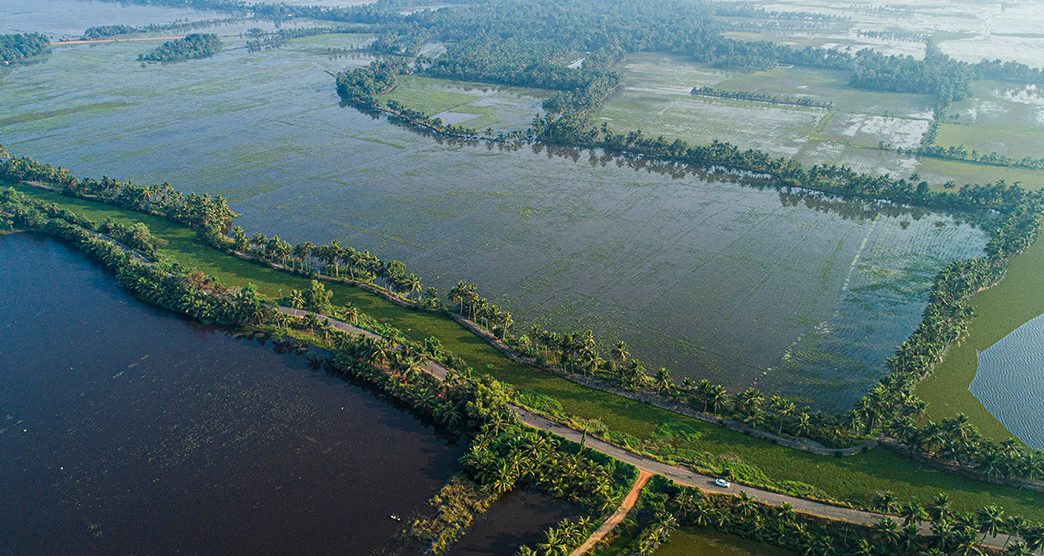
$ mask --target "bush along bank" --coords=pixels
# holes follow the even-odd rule
[[[743,495],[733,496],[702,493],[698,490],[678,485],[658,476],[650,481],[628,520],[628,530],[623,531],[617,543],[626,545],[623,553],[650,555],[669,539],[671,532],[678,527],[708,528],[788,549],[802,554],[835,555],[839,554],[870,555],[968,554],[997,553],[1028,555],[1044,547],[1044,525],[1006,516],[997,508],[988,505],[975,513],[954,512],[945,496],[940,495],[928,506],[909,504],[890,507],[896,518],[884,518],[871,525],[855,525],[795,512],[789,505],[767,506]],[[1006,539],[1002,549],[989,548],[981,544],[988,536],[995,540],[1002,535],[1017,535],[1019,539]]]
[[[890,435],[935,462],[935,455],[910,444],[912,437],[895,433],[893,424],[902,422],[908,433],[914,429],[923,404],[912,395],[912,386],[925,375],[893,372],[849,414],[833,415],[799,409],[793,402],[751,390],[732,395],[719,385],[690,381],[674,382],[665,368],[650,377],[643,365],[628,354],[626,344],[619,343],[607,352],[589,332],[564,334],[537,329],[518,336],[511,334],[512,315],[479,295],[476,286],[462,282],[450,291],[445,305],[434,288],[426,288],[400,261],[383,261],[367,252],[340,246],[335,242],[322,246],[305,242],[295,246],[281,240],[258,235],[248,237],[244,230],[232,226],[235,215],[220,197],[181,194],[168,185],[142,186],[109,178],[76,180],[68,171],[27,159],[6,157],[0,163],[1,178],[25,181],[52,181],[61,184],[65,193],[165,217],[196,229],[204,240],[222,250],[300,274],[352,283],[406,306],[437,312],[447,312],[470,324],[495,346],[501,341],[516,357],[528,358],[563,373],[600,378],[623,389],[663,399],[667,403],[685,405],[689,410],[713,415],[787,439],[810,437],[832,447],[855,445],[869,437]],[[1015,186],[991,189],[983,204],[996,204],[1003,217],[1000,223],[992,228],[987,257],[952,263],[937,276],[924,322],[888,363],[893,370],[903,361],[908,369],[931,372],[919,366],[931,362],[918,351],[928,348],[936,359],[965,330],[970,294],[993,283],[1002,273],[1009,259],[1032,242],[1044,211],[1040,193],[1028,193]],[[1033,465],[1009,466],[1012,478],[1039,480],[1041,452],[1022,451],[1019,456]],[[914,380],[901,388],[890,388],[886,385],[900,375]],[[967,464],[965,469],[987,479],[990,475]],[[978,444],[979,449],[988,450],[984,441]],[[898,400],[906,400],[898,411]]]
[[[476,501],[464,502],[476,511],[484,511],[492,501],[515,488],[532,488],[578,503],[596,513],[612,508],[636,474],[634,468],[523,425],[508,404],[509,392],[486,375],[473,380],[453,371],[445,380],[425,372],[419,363],[426,357],[416,346],[351,334],[325,325],[313,315],[299,319],[278,313],[250,287],[232,291],[201,272],[182,272],[177,265],[143,260],[145,256],[95,231],[96,226],[80,216],[34,200],[10,190],[0,191],[0,213],[21,228],[47,233],[68,243],[103,263],[129,291],[149,302],[202,321],[240,329],[246,327],[269,332],[282,346],[305,345],[322,350],[314,355],[314,362],[325,364],[333,374],[362,381],[447,428],[471,436],[469,451],[461,460]],[[439,553],[467,527],[448,515],[442,518],[442,528],[418,526],[414,534],[429,539],[431,552]],[[329,294],[316,281],[304,299],[318,309],[329,303]],[[468,489],[448,489],[446,496]]]

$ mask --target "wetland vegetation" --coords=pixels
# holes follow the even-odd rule
[[[44,63],[4,69],[0,128],[9,147],[83,171],[134,178],[74,178],[72,171],[0,152],[0,228],[47,233],[89,254],[141,299],[201,321],[258,336],[423,418],[462,443],[461,467],[409,515],[384,552],[472,552],[567,553],[600,527],[636,479],[635,465],[671,464],[766,490],[726,497],[654,478],[624,522],[597,549],[607,554],[669,552],[671,531],[683,526],[682,551],[707,524],[750,540],[807,553],[966,552],[981,544],[1018,554],[1040,548],[1042,452],[1020,444],[990,412],[1034,420],[1033,401],[980,403],[968,390],[982,356],[1011,331],[1041,314],[1037,233],[1044,222],[1044,184],[1034,128],[1044,70],[1019,61],[969,55],[960,31],[884,25],[925,9],[932,24],[949,29],[949,11],[982,15],[967,7],[838,10],[829,3],[765,7],[670,0],[641,5],[615,0],[592,12],[584,0],[538,0],[524,8],[501,0],[466,0],[458,5],[382,0],[369,4],[154,0],[122,3],[81,35],[89,39],[193,30],[146,53],[128,43],[52,45],[49,38],[73,36],[60,17],[28,30],[20,14],[1,26],[5,65],[38,58]],[[842,522],[824,522],[805,513],[811,500],[893,515],[876,521],[823,504],[810,513],[841,511]],[[84,87],[55,90],[53,83],[78,72]],[[131,62],[202,61],[162,68]],[[806,509],[793,516],[778,494]],[[92,522],[86,533],[103,539],[103,526]],[[499,513],[529,523],[514,530]],[[551,419],[535,429],[529,411]],[[559,439],[563,422],[578,444]]]

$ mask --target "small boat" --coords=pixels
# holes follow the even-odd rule
[[[388,517],[392,520],[397,522],[401,522],[401,518],[398,516],[394,514],[392,514]]]

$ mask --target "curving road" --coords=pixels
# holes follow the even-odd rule
[[[728,489],[714,485],[715,477],[698,473],[681,466],[666,464],[598,439],[556,421],[549,419],[517,406],[510,405],[522,422],[534,428],[547,431],[579,444],[582,440],[586,447],[635,466],[640,471],[640,477],[647,475],[661,475],[681,485],[693,487],[704,492],[736,496],[741,492],[762,503],[774,506],[788,504],[798,512],[827,519],[861,525],[872,525],[886,517],[902,525],[899,518],[852,508],[833,505],[733,483]],[[278,310],[282,313],[298,317],[304,317],[310,314],[347,333],[374,338],[381,338],[381,336],[353,325],[320,314],[279,306]],[[426,361],[422,368],[440,380],[444,380],[448,373],[446,368],[432,361]],[[979,544],[993,548],[1002,549],[1010,539],[1007,535],[999,535],[982,540]],[[931,534],[930,524],[923,523],[918,527],[923,534]],[[637,499],[637,491],[632,489],[632,493]],[[620,520],[627,514],[625,510]]]

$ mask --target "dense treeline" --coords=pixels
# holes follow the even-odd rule
[[[20,34],[0,34],[0,65],[7,65],[25,61],[40,55],[48,51],[50,47],[49,41],[45,35],[37,33],[24,33]]]
[[[240,21],[240,17],[225,18],[202,20],[176,20],[170,23],[160,24],[151,24],[138,26],[122,25],[107,25],[90,27],[85,30],[81,38],[85,40],[94,40],[139,33],[167,32],[209,27]]]
[[[366,250],[360,251],[334,241],[322,246],[305,241],[295,246],[277,237],[248,236],[242,228],[231,226],[235,217],[223,199],[192,194],[186,197],[167,184],[144,187],[109,178],[76,180],[69,172],[27,158],[0,157],[0,179],[58,182],[67,194],[97,199],[135,210],[157,214],[195,227],[210,244],[282,266],[293,272],[380,286],[426,310],[454,312],[495,336],[522,355],[534,358],[537,364],[570,373],[598,377],[625,390],[658,396],[700,412],[726,418],[777,435],[812,438],[833,446],[851,445],[868,436],[887,433],[928,457],[959,464],[964,468],[991,478],[998,475],[977,460],[942,457],[934,444],[922,442],[912,424],[922,413],[924,404],[913,395],[914,386],[927,375],[949,345],[966,332],[972,293],[995,282],[1010,258],[1030,244],[1044,219],[1044,195],[1001,182],[988,186],[963,186],[959,192],[930,192],[964,208],[991,208],[1007,215],[992,231],[987,247],[988,257],[950,263],[936,279],[920,326],[888,362],[890,374],[847,415],[834,415],[799,406],[794,401],[764,393],[752,388],[733,394],[710,381],[674,380],[666,368],[651,373],[620,341],[609,350],[588,331],[561,333],[534,327],[526,333],[512,335],[513,315],[480,295],[475,285],[460,281],[446,296],[447,305],[435,288],[427,287],[399,261],[383,261]],[[1012,457],[1022,458],[1019,465],[1005,465],[1003,477],[1040,480],[1041,453],[1019,450]],[[974,449],[989,453],[1002,450],[973,434],[965,452]],[[811,174],[837,174],[841,170],[812,167]],[[304,297],[290,306],[308,308]]]
[[[833,103],[818,101],[809,96],[781,96],[749,91],[731,91],[707,86],[692,88],[691,95],[738,100],[743,100],[783,105],[790,105],[806,107],[831,108]]]
[[[267,32],[259,28],[252,28],[247,31],[246,35],[248,39],[246,45],[249,52],[257,52],[265,50],[276,49],[280,48],[293,39],[332,33],[336,31],[332,28],[328,27],[311,27],[305,28],[280,29],[273,32]]]
[[[237,216],[228,206],[227,201],[221,196],[190,194],[186,196],[168,183],[146,186],[106,177],[99,180],[92,178],[77,179],[66,169],[41,163],[26,157],[13,158],[4,156],[5,152],[0,149],[0,179],[15,181],[40,182],[61,186],[63,193],[72,196],[94,199],[142,212],[160,215],[195,229],[206,237],[223,236],[230,231],[232,222]]]
[[[210,57],[221,49],[222,43],[215,33],[193,33],[182,38],[165,42],[161,45],[149,51],[138,56],[138,61],[169,63]]]
[[[1007,517],[1001,509],[989,505],[973,514],[954,511],[945,495],[939,495],[928,507],[913,503],[897,504],[891,496],[882,498],[882,511],[899,516],[897,520],[883,518],[871,526],[848,524],[799,513],[787,504],[774,507],[759,502],[742,493],[738,496],[705,494],[696,489],[677,485],[655,476],[646,487],[634,511],[646,525],[640,526],[634,518],[629,518],[631,530],[641,528],[630,546],[631,553],[649,555],[668,539],[672,530],[680,526],[700,528],[705,527],[778,546],[803,554],[825,555],[846,554],[862,555],[969,554],[980,553],[979,545],[988,535],[1013,534],[1021,536],[1023,540],[1006,542],[1004,554],[1028,555],[1044,547],[1044,524],[1028,522],[1016,516]],[[930,529],[926,533],[921,530],[925,525]]]
[[[103,236],[106,226],[95,232],[94,224],[80,216],[33,200],[12,190],[0,190],[0,212],[5,213],[19,227],[44,232],[72,244],[103,264],[114,274],[121,285],[148,302],[188,315],[198,320],[232,326],[240,326],[266,318],[267,310],[254,290],[249,287],[236,290],[227,288],[214,279],[199,272],[187,272],[176,265],[159,265],[141,261],[114,241]]]

